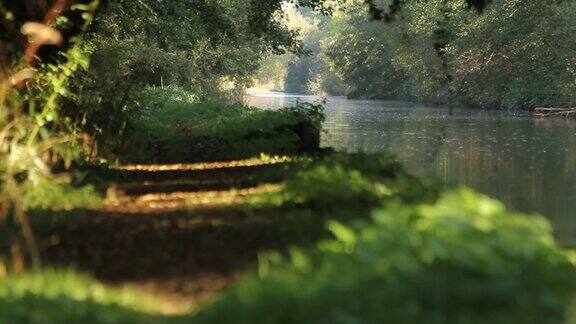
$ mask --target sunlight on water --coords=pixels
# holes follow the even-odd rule
[[[435,108],[419,104],[394,101],[352,100],[338,97],[328,99],[326,129],[322,142],[324,146],[330,146],[342,151],[393,152],[412,172],[433,177],[450,186],[468,186],[501,200],[513,209],[544,214],[553,221],[558,239],[565,243],[576,244],[576,121],[560,119],[535,119],[528,115],[476,110]],[[271,109],[287,105],[293,105],[298,101],[315,101],[320,97],[263,93],[247,97],[248,104]]]

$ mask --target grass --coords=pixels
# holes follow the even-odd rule
[[[104,286],[88,276],[69,270],[46,269],[19,275],[13,274],[0,279],[0,323],[24,324],[57,323],[157,323],[162,316],[162,304],[157,299],[134,290],[113,288]]]
[[[76,186],[72,185],[68,179],[42,179],[37,182],[27,191],[24,197],[24,203],[27,209],[36,210],[49,210],[53,211],[64,210],[72,210],[76,208],[98,208],[102,202],[102,195],[92,185]]]

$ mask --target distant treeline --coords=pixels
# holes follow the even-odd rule
[[[576,3],[569,1],[496,0],[479,10],[470,7],[466,1],[456,0],[406,1],[391,20],[373,18],[363,0],[350,1],[330,18],[304,12],[300,14],[313,26],[303,38],[312,55],[289,60],[284,78],[284,91],[336,94],[357,98],[382,98],[405,99],[493,108],[520,108],[529,109],[539,106],[576,106]]]

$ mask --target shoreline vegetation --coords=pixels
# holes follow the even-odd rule
[[[251,127],[261,130],[265,140],[258,150],[265,153],[268,146],[272,155],[251,156],[252,152],[239,150],[231,157],[227,141],[220,141],[228,127],[200,127],[193,136],[170,123],[185,123],[204,111],[202,106],[188,107],[187,118],[166,119],[182,101],[169,93],[141,125],[174,131],[168,135],[156,131],[160,142],[167,138],[184,147],[195,145],[197,137],[216,138],[226,153],[226,160],[210,154],[206,163],[196,156],[191,162],[123,165],[112,168],[84,168],[84,177],[92,189],[73,205],[58,206],[59,201],[73,202],[79,191],[54,192],[56,204],[31,204],[30,217],[46,270],[4,276],[0,284],[0,321],[14,323],[34,322],[145,323],[150,322],[251,323],[264,319],[266,323],[355,321],[411,323],[415,321],[476,323],[517,321],[561,323],[568,311],[576,287],[574,253],[555,244],[549,223],[543,217],[509,212],[499,203],[467,189],[446,192],[407,173],[394,157],[386,154],[349,154],[317,149],[285,151],[283,156],[274,155],[278,147],[301,148],[303,140],[291,126],[295,120],[318,126],[322,119],[321,105],[310,104],[285,110],[264,112],[271,134],[254,122],[253,108],[235,107],[244,111],[222,121],[217,113],[203,119],[205,123],[235,123],[240,129],[234,143],[239,147],[254,146]],[[151,141],[143,132],[139,140]],[[296,136],[284,136],[287,128]],[[174,141],[173,136],[184,136],[181,141]],[[288,110],[298,114],[297,120]]]
[[[281,56],[269,56],[255,77],[260,87],[298,93],[342,95],[352,99],[377,99],[406,100],[491,109],[531,111],[538,107],[574,108],[576,101],[575,75],[574,65],[575,5],[571,2],[539,2],[520,0],[493,1],[480,11],[471,10],[465,1],[433,0],[427,4],[409,0],[397,11],[395,19],[385,23],[371,17],[369,8],[361,1],[348,1],[344,10],[327,17],[305,8],[289,8],[285,17],[289,25],[301,29],[300,37],[309,50],[309,55],[298,56],[288,53]]]
[[[292,88],[345,89],[360,96],[390,95],[441,101],[452,96],[484,106],[502,102],[507,107],[556,102],[534,88],[564,91],[560,102],[569,102],[574,91],[572,63],[566,68],[570,46],[558,47],[552,56],[542,49],[550,38],[563,45],[571,39],[574,20],[573,4],[550,1],[502,0],[486,6],[484,16],[474,7],[455,0],[410,1],[384,15],[398,24],[366,20],[375,11],[354,0],[348,12],[324,0],[300,0],[287,7],[283,1],[258,0],[244,1],[207,0],[175,1],[63,1],[25,0],[0,3],[0,323],[430,323],[570,323],[576,321],[576,251],[558,245],[546,218],[509,211],[501,203],[465,188],[449,191],[408,173],[393,155],[336,152],[320,146],[324,103],[304,103],[276,110],[262,110],[233,102],[253,83],[259,69],[265,69]],[[323,55],[333,56],[335,66],[317,66],[324,79],[303,78],[298,71],[311,70],[310,39],[319,39],[320,14],[333,14],[332,37]],[[299,7],[298,26],[284,19]],[[469,62],[465,69],[452,70],[454,59]],[[525,78],[523,66],[538,67]],[[479,57],[489,57],[492,50],[495,59],[478,63]],[[487,41],[496,29],[499,42]],[[508,32],[518,41],[509,43]]]

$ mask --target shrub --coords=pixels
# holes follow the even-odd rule
[[[333,218],[335,211],[349,219],[351,212],[366,214],[373,208],[382,206],[384,202],[396,201],[409,203],[435,200],[437,193],[436,188],[426,185],[420,180],[408,174],[398,162],[394,156],[389,154],[360,154],[332,154],[321,158],[305,161],[297,172],[286,180],[282,191],[256,197],[255,202],[277,205],[284,204],[296,204],[308,206],[324,214],[329,214]]]
[[[541,218],[508,212],[501,204],[468,190],[446,193],[437,203],[412,207],[402,205],[375,212],[372,222],[350,228],[335,222],[328,224],[336,239],[322,242],[312,250],[293,250],[291,259],[271,266],[264,260],[260,278],[253,277],[242,281],[202,312],[198,318],[200,323],[420,323],[562,323],[568,303],[576,287],[576,270],[573,258],[554,243],[548,222]]]
[[[196,98],[181,89],[171,87],[166,89],[152,88],[142,100],[144,109],[130,120],[131,130],[120,155],[123,160],[134,161],[152,160],[160,158],[167,161],[229,159],[255,156],[261,153],[278,154],[287,154],[299,152],[305,146],[306,138],[315,134],[307,134],[303,125],[309,125],[318,132],[324,117],[322,104],[301,104],[293,108],[286,108],[276,111],[258,109],[240,104],[222,104],[211,102],[197,102]]]

